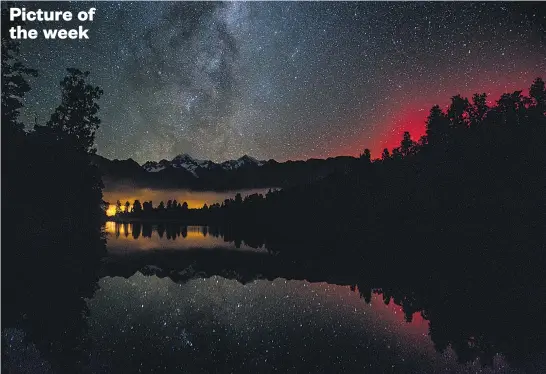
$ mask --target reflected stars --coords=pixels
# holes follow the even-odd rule
[[[366,367],[381,373],[388,367],[394,372],[407,373],[419,366],[419,372],[436,372],[444,370],[459,373],[472,372],[480,368],[484,373],[492,372],[502,366],[483,368],[477,362],[466,366],[458,364],[452,350],[437,354],[427,332],[429,324],[416,314],[412,323],[405,322],[402,308],[392,302],[386,305],[380,295],[373,294],[369,305],[356,292],[345,286],[282,279],[254,281],[244,285],[236,281],[216,276],[209,278],[196,278],[178,284],[167,278],[160,279],[155,276],[145,276],[138,272],[127,279],[118,277],[101,279],[96,296],[88,302],[90,308],[89,329],[93,342],[91,369],[96,368],[111,371],[137,371],[143,365],[147,371],[163,371],[163,367],[190,372],[198,372],[213,368],[224,367],[237,372],[261,372],[273,368],[280,372],[315,372],[326,369],[330,372],[358,372]],[[147,302],[142,309],[139,295],[145,294]],[[124,321],[120,329],[112,329],[120,320]]]

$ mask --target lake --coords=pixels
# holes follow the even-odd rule
[[[496,358],[491,368],[482,368],[478,361],[463,365],[458,363],[455,353],[450,349],[438,354],[428,334],[429,323],[417,314],[411,324],[405,321],[400,307],[391,302],[386,306],[379,295],[374,295],[368,305],[350,287],[281,279],[270,281],[260,280],[243,285],[237,281],[215,276],[208,278],[196,278],[180,284],[168,279],[136,273],[130,277],[104,277],[99,282],[100,288],[92,299],[87,302],[89,310],[88,324],[90,372],[95,373],[181,372],[186,373],[272,373],[359,373],[363,372],[386,373],[437,373],[442,372],[465,373],[484,373],[513,372],[500,356]],[[40,356],[35,348],[25,344],[22,332],[9,330],[2,335],[9,343],[8,350],[23,352],[24,369],[18,373],[47,373],[49,365]]]
[[[70,273],[70,268],[60,267],[54,272],[55,263],[24,275],[34,281],[31,293],[9,295],[14,310],[24,316],[22,325],[3,329],[3,369],[19,373],[80,372],[95,373],[362,373],[505,373],[538,372],[544,363],[544,354],[529,355],[529,347],[540,347],[541,343],[531,336],[545,331],[541,308],[529,313],[536,300],[536,292],[522,290],[509,293],[489,288],[486,293],[476,285],[466,289],[464,284],[415,286],[396,278],[396,274],[366,278],[371,269],[352,272],[324,263],[312,265],[227,239],[214,229],[201,226],[121,224],[107,223],[107,255],[91,274]],[[511,361],[524,365],[522,369],[515,368]],[[527,310],[526,318],[517,314]]]
[[[354,373],[370,370],[377,372],[437,372],[449,370],[457,372],[475,372],[483,369],[478,364],[458,365],[453,350],[438,355],[428,335],[428,323],[418,316],[410,323],[405,322],[400,308],[392,303],[385,305],[379,295],[374,295],[369,305],[348,287],[302,281],[288,281],[282,278],[271,281],[256,281],[246,284],[216,276],[209,278],[197,278],[181,284],[165,279],[138,273],[129,278],[103,278],[99,283],[100,289],[90,302],[89,332],[98,349],[93,352],[92,372],[147,372],[162,371],[193,373],[211,372]],[[489,373],[507,369],[502,359],[498,357]]]

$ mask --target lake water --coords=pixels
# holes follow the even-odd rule
[[[89,368],[91,373],[149,373],[156,372],[179,373],[358,373],[366,372],[379,373],[489,373],[512,372],[501,357],[496,358],[492,367],[482,368],[480,363],[458,364],[455,353],[450,349],[438,354],[428,334],[429,323],[416,313],[411,324],[405,321],[400,307],[391,302],[386,306],[379,295],[374,295],[369,305],[347,286],[278,279],[271,281],[261,280],[244,284],[220,277],[198,278],[183,283],[137,273],[130,277],[104,277],[99,282],[99,289],[88,304]],[[20,332],[9,329],[3,336],[9,343],[9,349],[27,353],[19,359],[24,361],[22,373],[46,373],[49,367],[33,346],[26,345]]]
[[[461,372],[476,372],[482,369],[479,364],[458,365],[453,350],[438,355],[428,335],[428,323],[417,315],[412,323],[405,322],[399,307],[391,303],[386,306],[378,295],[374,296],[368,306],[349,287],[280,279],[272,281],[257,281],[244,285],[236,281],[215,276],[207,279],[198,278],[182,284],[137,273],[129,278],[105,278],[100,281],[100,289],[90,303],[90,334],[99,350],[94,352],[93,372],[143,372],[164,371],[166,367],[172,372],[196,373],[207,372],[227,372],[355,373],[370,370],[377,372],[439,372],[449,370]],[[499,358],[495,363],[494,371],[504,369],[504,362]]]
[[[266,248],[254,248],[247,245],[243,242],[239,243],[232,241],[225,240],[223,236],[212,228],[205,226],[190,226],[173,223],[161,225],[146,223],[123,223],[107,222],[105,226],[105,231],[107,234],[107,248],[110,253],[121,253],[161,249],[182,250],[200,249],[204,250],[211,249],[218,249],[248,251],[266,251]]]
[[[68,277],[62,271],[27,274],[35,279],[33,292],[17,301],[24,317],[22,327],[3,329],[3,370],[19,373],[39,373],[62,372],[51,368],[65,367],[64,372],[107,373],[466,373],[520,373],[502,355],[494,353],[487,367],[478,359],[491,349],[502,349],[517,358],[530,347],[524,344],[532,328],[542,331],[541,314],[523,319],[501,304],[495,305],[491,300],[506,300],[506,304],[527,311],[536,298],[519,293],[497,295],[455,288],[446,297],[440,288],[423,297],[411,291],[394,292],[391,288],[368,288],[362,277],[367,271],[350,275],[325,266],[314,269],[270,253],[264,248],[253,248],[243,243],[233,243],[208,228],[197,226],[122,225],[110,223],[106,225],[108,254],[94,274]],[[544,360],[530,363],[529,367],[541,370]],[[471,358],[467,363],[460,363],[461,354]],[[426,308],[429,314],[424,318],[419,308]],[[95,290],[82,296],[81,288]],[[472,331],[483,331],[485,335],[472,335]]]

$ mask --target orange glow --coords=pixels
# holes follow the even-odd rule
[[[110,203],[107,210],[106,211],[107,216],[114,216],[116,212],[116,208],[115,204]]]
[[[256,189],[218,192],[212,191],[196,191],[168,189],[163,190],[143,188],[137,189],[121,189],[115,190],[106,188],[103,192],[103,200],[110,203],[106,213],[109,217],[115,215],[116,209],[116,203],[119,199],[122,205],[122,211],[125,211],[125,201],[130,201],[129,211],[131,210],[134,201],[138,200],[142,203],[146,201],[152,201],[154,207],[157,207],[162,200],[166,206],[168,200],[175,200],[179,203],[187,202],[189,209],[201,208],[205,204],[210,205],[216,203],[220,203],[229,198],[233,198],[238,191],[243,197],[255,193],[260,193],[265,195],[269,189]]]
[[[186,226],[185,237],[180,235],[175,238],[168,238],[166,232],[160,237],[156,226],[152,225],[151,236],[145,238],[137,228],[136,235],[133,235],[134,229],[134,224],[123,224],[112,222],[107,222],[105,226],[105,231],[108,237],[107,244],[107,248],[109,252],[126,252],[143,251],[161,249],[181,250],[198,249],[222,249],[263,252],[266,248],[253,248],[242,243],[240,247],[236,248],[234,243],[224,241],[223,236],[216,237],[208,233],[205,235],[202,226]],[[141,231],[143,226],[140,226]]]

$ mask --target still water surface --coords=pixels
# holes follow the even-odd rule
[[[86,332],[89,342],[87,352],[89,360],[83,372],[94,373],[390,373],[514,373],[500,356],[495,359],[492,367],[484,367],[477,361],[463,365],[457,362],[456,354],[450,349],[438,354],[428,335],[429,323],[416,313],[411,323],[406,322],[400,307],[392,302],[385,306],[380,295],[373,294],[369,305],[347,286],[278,279],[273,281],[259,280],[243,285],[237,281],[215,276],[208,278],[196,278],[184,283],[175,283],[171,279],[137,273],[130,277],[104,277],[99,282],[99,289],[87,303]],[[9,361],[5,367],[18,369],[16,373],[52,373],[51,367],[34,346],[26,342],[24,333],[9,328],[3,332]]]
[[[247,245],[243,242],[238,243],[231,241],[225,240],[224,237],[213,229],[206,226],[185,226],[175,223],[160,225],[148,223],[143,224],[137,223],[134,224],[124,223],[107,222],[105,228],[108,237],[107,244],[107,248],[110,253],[125,253],[130,252],[162,249],[179,250],[199,249],[203,250],[212,249],[220,249],[244,251],[266,251],[265,247],[253,248]]]
[[[83,309],[79,311],[78,295],[68,301],[69,287],[58,295],[52,287],[50,296],[41,295],[49,301],[45,310],[39,299],[28,307],[29,316],[37,321],[35,327],[26,330],[45,340],[46,344],[38,347],[27,340],[27,333],[13,328],[2,330],[4,367],[18,373],[48,373],[53,372],[50,360],[68,362],[75,367],[81,366],[84,373],[433,373],[517,373],[500,355],[494,357],[492,365],[484,367],[478,359],[462,365],[451,347],[439,353],[431,339],[429,322],[418,311],[408,323],[401,307],[389,299],[385,303],[380,291],[362,299],[358,287],[334,282],[308,282],[303,268],[301,278],[289,280],[280,271],[264,277],[257,268],[274,257],[263,248],[256,249],[227,241],[219,235],[211,235],[208,228],[197,226],[163,228],[159,226],[123,225],[109,223],[106,227],[108,256],[98,277],[97,289],[91,297],[81,302]],[[84,353],[71,359],[71,349],[77,345]],[[250,278],[236,276],[246,270],[256,273]],[[50,350],[49,339],[63,348]],[[194,253],[206,254],[199,262]],[[217,272],[224,267],[232,269],[227,273]],[[172,255],[178,262],[169,262]],[[52,328],[42,328],[53,322]],[[80,347],[73,342],[85,342]],[[35,306],[42,305],[41,313]]]
[[[454,353],[451,349],[439,354],[428,336],[428,322],[416,313],[411,323],[406,322],[399,307],[392,302],[386,306],[379,295],[374,295],[368,305],[355,292],[344,286],[277,279],[273,281],[259,280],[246,284],[216,276],[207,279],[197,278],[179,285],[168,278],[162,279],[137,273],[128,279],[106,277],[99,282],[100,289],[88,304],[90,308],[89,331],[94,343],[92,372],[127,372],[242,373],[364,373],[438,373],[442,372],[465,373],[489,373],[512,372],[500,357],[495,359],[493,368],[484,368],[477,362],[464,365],[458,364]]]

